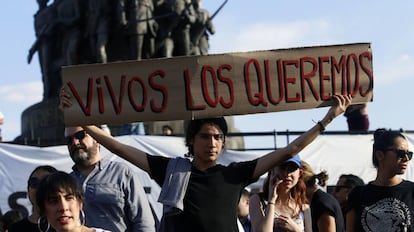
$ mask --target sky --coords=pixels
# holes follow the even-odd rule
[[[210,53],[214,54],[311,46],[344,44],[366,42],[371,44],[373,55],[374,83],[374,99],[368,105],[370,130],[381,128],[414,130],[413,120],[414,110],[412,103],[414,87],[414,32],[411,25],[414,20],[414,5],[413,1],[358,0],[338,1],[289,1],[267,0],[254,1],[242,0],[229,0],[213,20],[217,32],[210,37]],[[38,7],[36,1],[15,0],[4,3],[0,9],[0,29],[2,33],[0,47],[0,110],[4,115],[4,124],[0,126],[4,141],[11,141],[21,133],[21,114],[28,107],[41,101],[43,89],[37,55],[33,59],[31,64],[27,64],[26,59],[28,51],[35,39],[33,25],[33,16]],[[242,132],[284,131],[304,131],[313,126],[314,122],[322,118],[328,108],[302,110],[235,116],[235,127]],[[246,147],[266,146],[273,144],[273,138],[246,138]],[[340,116],[328,126],[327,130],[347,131],[346,117]],[[212,14],[224,0],[205,0],[202,6]]]

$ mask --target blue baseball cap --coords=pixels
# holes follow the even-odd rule
[[[285,161],[284,163],[292,162],[294,163],[299,167],[301,167],[301,159],[299,155],[300,154],[298,154],[294,156]]]

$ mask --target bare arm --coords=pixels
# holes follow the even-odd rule
[[[304,211],[303,209],[304,215],[304,226],[305,232],[312,232],[312,223],[311,210],[309,205],[307,203],[305,208],[304,206]]]
[[[336,232],[336,229],[335,218],[331,215],[325,212],[320,217],[317,222],[319,231],[322,232]]]
[[[113,153],[130,162],[136,166],[150,174],[149,164],[146,153],[134,147],[124,144],[120,142],[104,131],[99,128],[95,126],[89,126],[83,126],[84,130],[90,135],[99,143]]]
[[[98,127],[89,125],[90,126],[83,126],[84,130],[90,135],[99,143],[113,153],[130,162],[136,166],[150,174],[149,164],[146,153],[136,148],[122,143],[117,140],[110,135],[99,128]],[[59,107],[62,111],[66,108],[72,106],[71,98],[70,94],[66,92],[63,86],[60,91],[60,102]]]
[[[354,225],[355,227],[355,219],[356,221],[355,215],[356,217],[355,212],[355,211],[356,210],[352,209],[348,211],[346,215],[346,228],[347,232],[354,232],[355,230]]]
[[[315,139],[321,132],[332,120],[345,111],[346,108],[350,105],[352,100],[351,96],[347,95],[334,95],[333,97],[334,103],[320,122],[322,124],[323,128],[318,123],[306,132],[301,135],[292,142],[285,147],[281,149],[276,150],[263,156],[264,157],[259,158],[252,178],[257,178],[275,166],[297,154]]]
[[[249,212],[252,224],[253,230],[253,231],[260,232],[272,232],[273,230],[274,220],[274,216],[275,204],[268,204],[266,208],[267,209],[263,209],[264,206],[261,203],[259,195],[255,194],[250,197],[249,210]]]

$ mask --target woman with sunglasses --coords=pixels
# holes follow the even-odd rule
[[[58,171],[54,167],[47,165],[43,165],[35,168],[29,176],[28,183],[27,191],[29,200],[32,205],[32,211],[30,215],[22,220],[11,225],[9,232],[23,232],[21,231],[30,232],[39,232],[38,225],[39,209],[36,203],[36,191],[41,180],[52,173],[56,173]]]
[[[350,208],[346,216],[346,227],[348,232],[359,231],[414,231],[414,183],[403,179],[399,175],[404,174],[412,157],[413,152],[408,150],[409,148],[408,142],[404,135],[397,131],[393,131],[382,129],[377,129],[374,133],[374,140],[372,161],[377,170],[377,174],[375,179],[364,186],[356,186],[349,195],[348,202]]]

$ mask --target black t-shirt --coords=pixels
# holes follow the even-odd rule
[[[364,186],[356,186],[350,194],[349,193],[348,201],[350,208],[355,210],[355,231],[385,231],[389,232],[400,231],[414,231],[414,214],[414,183],[409,181],[404,181],[399,184],[391,187],[383,186],[378,186],[371,184]]]
[[[38,230],[38,225],[29,221],[28,218],[25,218],[11,225],[8,231],[11,232],[40,232],[39,228]]]
[[[168,217],[169,224],[174,225],[174,230],[178,232],[195,231],[200,232],[204,231],[215,232],[234,232],[238,231],[237,222],[237,207],[242,189],[249,184],[256,180],[251,179],[258,160],[251,161],[233,163],[228,166],[217,165],[203,172],[198,170],[192,165],[190,178],[184,199],[184,210],[182,213]],[[152,178],[162,187],[169,158],[147,155]]]
[[[336,230],[338,232],[344,232],[345,230],[343,216],[341,208],[338,202],[332,195],[322,191],[322,190],[318,189],[314,194],[310,205],[312,218],[312,228],[313,232],[319,231],[317,222],[319,218],[320,218],[322,214],[327,213],[335,218]]]

